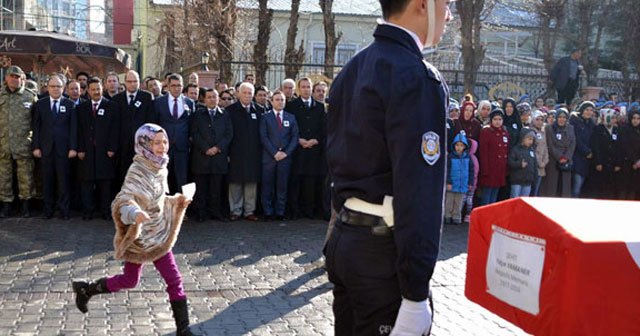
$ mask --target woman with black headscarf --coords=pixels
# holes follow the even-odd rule
[[[514,144],[518,144],[521,140],[519,139],[522,126],[520,115],[517,109],[517,104],[513,98],[507,98],[503,100],[502,106],[505,116],[503,125],[508,130],[510,137],[510,149]]]

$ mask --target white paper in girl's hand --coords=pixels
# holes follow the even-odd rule
[[[195,183],[188,183],[190,184],[183,185],[182,188],[182,192],[184,196],[188,199],[193,199],[194,196],[196,191],[196,187]]]

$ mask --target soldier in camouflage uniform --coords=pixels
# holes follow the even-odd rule
[[[0,218],[5,218],[9,216],[10,205],[14,198],[12,186],[13,172],[13,160],[15,160],[17,168],[17,177],[23,217],[30,217],[28,200],[33,197],[34,189],[34,160],[31,149],[32,131],[31,127],[32,115],[32,107],[38,99],[36,93],[24,87],[23,80],[24,73],[20,67],[10,66],[6,73],[4,86],[0,89],[0,172],[0,201],[2,205],[0,209]]]

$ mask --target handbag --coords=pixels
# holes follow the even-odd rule
[[[569,161],[568,161],[563,164],[559,162],[557,162],[557,167],[559,171],[564,172],[568,172],[572,171],[573,167],[573,163]]]

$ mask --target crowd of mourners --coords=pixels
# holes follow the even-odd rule
[[[80,71],[72,80],[61,74],[51,75],[41,89],[19,67],[13,66],[7,70],[0,98],[0,133],[2,137],[0,187],[0,219],[15,215],[30,217],[35,203],[42,206],[42,217],[49,219],[57,212],[62,219],[69,219],[73,210],[80,212],[84,221],[99,217],[111,220],[111,201],[119,190],[135,155],[134,135],[137,129],[146,123],[158,124],[167,131],[169,142],[169,188],[171,193],[180,192],[182,186],[194,181],[197,189],[189,215],[194,220],[281,220],[301,218],[328,219],[330,213],[328,180],[324,148],[326,135],[325,122],[325,97],[328,84],[305,78],[284,80],[280,88],[271,91],[263,85],[256,85],[254,75],[248,73],[242,81],[233,86],[218,82],[213,89],[200,85],[197,73],[191,73],[186,84],[181,75],[169,72],[162,80],[150,77],[141,80],[137,71],[127,71],[121,84],[117,74],[111,73],[102,79]]]
[[[537,98],[532,102],[527,94],[517,100],[510,98],[498,99],[494,101],[482,100],[476,104],[470,95],[466,95],[460,104],[454,100],[449,104],[448,133],[449,144],[445,223],[456,224],[469,221],[469,215],[474,204],[487,205],[503,199],[525,196],[592,198],[630,200],[640,200],[640,106],[638,102],[619,102],[616,94],[611,94],[607,99],[584,100],[576,98],[569,104],[557,104],[553,99]]]
[[[6,173],[0,174],[0,218],[9,217],[17,194],[20,216],[30,217],[33,199],[41,200],[43,218],[52,218],[58,210],[62,219],[69,219],[72,209],[80,211],[83,219],[90,220],[97,216],[110,220],[112,200],[124,180],[135,153],[134,133],[144,123],[156,123],[167,131],[169,138],[169,186],[172,193],[181,191],[181,186],[195,181],[197,190],[190,216],[197,220],[281,220],[301,218],[327,219],[330,214],[330,181],[325,160],[327,83],[306,78],[285,79],[275,91],[256,83],[252,73],[233,86],[218,82],[213,89],[200,85],[197,73],[192,73],[186,82],[179,74],[169,73],[162,79],[150,77],[141,80],[137,72],[127,71],[122,84],[117,74],[111,73],[102,79],[80,71],[73,79],[60,74],[53,74],[40,89],[18,66],[8,69],[0,96],[1,167]],[[445,223],[456,224],[468,222],[472,207],[519,196],[575,197],[632,200],[640,198],[640,104],[620,102],[613,93],[605,100],[573,100],[569,105],[540,97],[531,101],[529,96],[476,101],[468,94],[460,102],[450,101],[448,120],[447,191],[445,201]]]

